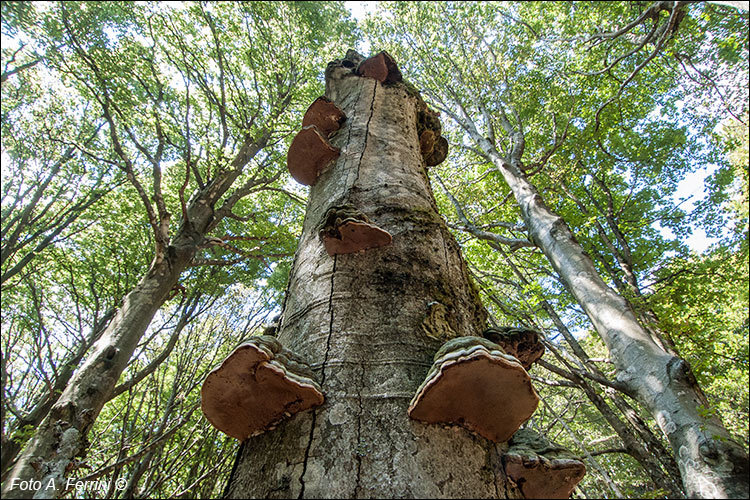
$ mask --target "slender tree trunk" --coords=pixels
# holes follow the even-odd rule
[[[78,457],[84,456],[88,447],[87,435],[111,393],[152,319],[177,283],[182,272],[189,264],[204,241],[205,234],[217,223],[213,207],[239,176],[245,164],[257,153],[267,140],[265,135],[259,142],[247,140],[232,163],[232,167],[216,178],[198,194],[188,208],[186,220],[183,220],[175,236],[162,253],[158,251],[149,271],[124,298],[121,307],[92,348],[92,352],[84,363],[76,372],[26,447],[3,485],[3,498],[53,498],[62,494],[71,479],[75,482]]]
[[[458,246],[437,211],[420,150],[416,127],[418,98],[403,84],[383,84],[373,79],[354,76],[350,68],[358,59],[340,60],[328,65],[325,94],[349,117],[330,142],[342,150],[339,159],[320,176],[310,192],[304,227],[292,272],[278,337],[284,345],[308,358],[321,383],[326,399],[324,405],[279,424],[278,428],[243,442],[225,494],[230,497],[304,498],[413,497],[507,498],[521,494],[506,478],[499,458],[504,448],[461,428],[428,425],[409,419],[406,408],[431,366],[432,356],[443,342],[427,336],[422,326],[432,306],[441,303],[447,312],[444,328],[451,336],[480,335],[487,316],[471,283]],[[318,225],[331,206],[351,205],[393,236],[391,245],[353,254],[328,256],[318,233]]]
[[[600,214],[605,217],[608,226],[620,248],[618,248],[598,221],[594,223],[601,240],[609,250],[612,257],[616,262],[624,278],[624,282],[620,277],[616,269],[611,266],[605,257],[595,251],[593,257],[603,265],[620,295],[627,300],[644,329],[649,333],[656,344],[665,351],[671,354],[677,355],[676,347],[670,335],[658,329],[658,318],[653,310],[644,299],[634,268],[632,254],[626,238],[620,229],[614,214],[614,204],[611,192],[603,180],[593,176],[596,182],[607,195],[607,205],[606,209],[600,205],[587,189],[586,192]],[[568,186],[563,183],[562,190],[579,208],[585,215],[591,215],[589,211]],[[642,302],[633,307],[633,299]]]
[[[21,419],[6,433],[11,436],[15,431],[30,426],[35,429],[47,414],[73,375],[75,369],[89,349],[102,332],[114,314],[114,309],[111,309],[96,323],[87,337],[72,355],[61,362],[58,369],[58,375],[53,386],[49,388],[47,392],[41,396],[30,412]],[[23,446],[15,439],[6,439],[3,435],[2,449],[0,456],[0,469],[3,480],[10,471],[10,467]]]
[[[668,492],[670,498],[684,497],[680,487],[680,475],[678,466],[674,458],[639,417],[633,408],[628,405],[617,390],[611,387],[606,387],[605,392],[632,427],[627,427],[588,382],[584,377],[572,371],[557,369],[553,364],[541,362],[548,369],[569,380],[581,388],[622,440],[623,446],[631,456],[641,464],[656,486]],[[552,305],[544,299],[539,304],[546,312],[582,364],[599,379],[607,379],[606,375],[589,362],[589,357],[558,315]],[[529,281],[499,244],[491,240],[487,243],[502,255],[509,266],[522,285],[530,285]],[[446,193],[454,205],[467,231],[481,239],[474,231],[475,227],[468,222],[460,206],[446,189]],[[565,361],[557,354],[558,359],[567,366]],[[658,459],[664,469],[654,462]]]
[[[620,419],[599,393],[582,377],[574,373],[558,368],[547,362],[542,362],[542,366],[555,373],[570,380],[579,387],[598,410],[610,426],[621,439],[623,448],[626,452],[642,466],[645,472],[651,479],[656,487],[665,490],[669,498],[684,498],[680,489],[678,476],[677,483],[673,482],[671,477],[662,470],[656,454],[650,451],[637,437],[634,429]]]
[[[684,496],[680,490],[680,479],[676,463],[670,453],[664,456],[665,450],[645,426],[636,425],[634,413],[623,407],[624,402],[614,389],[609,395],[631,424],[632,428],[627,426],[614,412],[594,388],[581,376],[571,371],[560,369],[551,364],[542,361],[543,366],[569,380],[582,390],[621,439],[624,449],[641,465],[657,487],[666,490],[670,498],[680,498]],[[447,189],[443,186],[448,197],[454,205],[465,230],[478,238],[487,240],[489,245],[503,256],[522,286],[531,284],[516,266],[501,246],[493,238],[485,237],[468,220],[459,204]],[[600,378],[606,379],[606,376],[594,367],[586,364],[589,358],[575,338],[569,331],[550,303],[542,299],[539,304],[547,313],[570,346],[575,355]],[[665,473],[656,461],[657,459],[662,462],[667,473]],[[567,365],[558,353],[556,355],[560,361]],[[635,432],[643,439],[643,443],[637,439]]]
[[[122,493],[122,498],[130,499],[135,498],[138,492],[138,483],[143,474],[147,471],[151,464],[153,457],[163,448],[163,444],[151,450],[133,466],[127,481],[126,487]],[[164,432],[170,416],[174,408],[175,398],[178,392],[178,385],[179,377],[175,376],[171,394],[168,400],[162,417],[156,428],[149,432],[149,437],[158,436]]]
[[[126,295],[121,308],[85,363],[78,370],[29,443],[6,481],[3,496],[7,498],[27,498],[31,492],[37,498],[55,498],[66,486],[66,477],[75,478],[75,461],[87,448],[86,436],[134,351],[137,344],[156,312],[167,297],[192,255],[189,253],[174,261],[165,261],[159,266],[154,266],[132,291]],[[38,480],[36,491],[21,490],[27,486],[20,483],[29,480]]]
[[[618,373],[617,380],[635,398],[651,412],[670,443],[679,466],[685,491],[689,498],[748,498],[748,455],[740,445],[733,441],[719,419],[707,415],[708,403],[686,362],[658,347],[649,334],[639,323],[624,298],[608,287],[564,221],[546,206],[541,196],[520,170],[520,158],[523,153],[523,132],[515,132],[513,149],[509,159],[504,158],[486,138],[482,136],[464,112],[462,121],[489,160],[493,163],[513,191],[532,240],[544,253],[571,293],[582,307],[607,346]]]

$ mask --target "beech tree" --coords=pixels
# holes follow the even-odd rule
[[[459,336],[479,337],[484,329],[486,314],[462,260],[458,245],[438,214],[425,169],[438,142],[440,127],[411,86],[405,83],[391,59],[383,54],[367,59],[350,50],[345,58],[330,62],[326,70],[326,96],[346,116],[341,128],[330,135],[330,147],[319,140],[288,152],[290,171],[298,161],[306,168],[323,168],[308,177],[311,188],[302,235],[291,274],[278,334],[281,344],[306,359],[317,376],[326,402],[311,412],[298,414],[266,432],[243,442],[225,494],[230,497],[451,497],[455,496],[502,497],[520,494],[512,482],[506,480],[501,454],[508,446],[477,437],[463,429],[429,425],[409,419],[407,408],[442,342]],[[241,403],[213,395],[226,390],[207,386],[203,390],[204,412],[210,400],[209,419],[225,411],[229,423],[243,413],[232,413]],[[313,164],[320,148],[340,149],[340,156],[330,166]],[[384,65],[374,77],[362,69],[373,59]],[[508,406],[524,405],[522,396],[505,401]],[[468,384],[463,393],[488,394]],[[253,405],[270,404],[270,392]],[[519,389],[510,383],[503,390],[512,395]],[[420,139],[434,144],[420,148]],[[483,403],[497,407],[490,398]],[[228,370],[229,358],[220,369]],[[442,160],[447,150],[436,154]]]
[[[328,496],[539,496],[550,482],[514,478],[515,451],[542,445],[577,474],[587,467],[575,497],[746,496],[748,392],[747,307],[747,12],[718,5],[738,2],[386,3],[356,30],[339,3],[2,2],[2,326],[0,352],[3,497],[34,494],[12,489],[23,479],[41,479],[38,496],[86,497],[91,492],[64,488],[68,479],[109,482],[96,497]],[[509,361],[480,337],[495,331],[537,332],[547,352],[527,375],[542,401],[511,443],[495,442],[457,417],[429,425],[408,417],[416,387],[479,357],[492,366]],[[273,358],[249,369],[299,389],[271,421],[245,434],[254,418],[217,416],[216,402],[238,390],[260,409],[265,399],[223,374],[247,355]],[[290,180],[286,165],[291,144],[330,140],[321,155],[340,155],[307,190]],[[409,84],[367,73],[354,51],[322,71],[356,40],[393,54]],[[325,91],[347,113],[337,132],[312,133],[303,110]],[[450,407],[502,410],[457,397],[508,390],[508,379],[483,375],[440,399]],[[710,171],[705,198],[698,203],[676,198],[685,177],[703,167]],[[624,314],[633,337],[623,350],[603,306],[606,302]],[[361,253],[346,254],[345,229],[370,228],[375,237]],[[704,252],[689,249],[688,237],[697,227],[722,240]],[[294,413],[316,389],[321,405],[277,423],[283,412]],[[212,426],[224,418],[241,429],[230,437]],[[668,401],[670,386],[685,389],[686,401]],[[643,376],[666,386],[662,395],[651,390]]]

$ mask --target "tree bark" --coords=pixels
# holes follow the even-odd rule
[[[309,359],[327,398],[322,406],[281,423],[277,429],[249,439],[241,447],[225,493],[227,497],[303,498],[414,497],[513,498],[521,494],[506,478],[499,458],[506,445],[497,445],[462,428],[423,424],[408,418],[407,407],[431,365],[432,357],[443,342],[427,335],[431,307],[441,303],[447,312],[441,330],[448,336],[481,335],[487,317],[455,241],[437,211],[422,156],[416,129],[418,97],[402,83],[383,84],[373,79],[355,76],[350,68],[359,58],[350,53],[348,59],[331,62],[326,73],[326,95],[349,117],[330,139],[333,146],[341,147],[341,155],[319,178],[311,189],[302,234],[295,259],[278,336],[284,345]],[[352,205],[393,236],[391,245],[353,254],[328,256],[316,228],[330,207]]]
[[[152,319],[177,283],[182,272],[190,263],[208,233],[217,223],[214,206],[242,172],[242,168],[264,146],[268,136],[264,135],[257,141],[247,139],[229,168],[196,195],[179,228],[162,255],[157,254],[145,276],[123,299],[122,305],[93,347],[92,352],[84,363],[76,372],[26,447],[3,485],[3,498],[53,498],[63,494],[69,478],[75,480],[79,457],[84,456],[88,447],[87,435],[111,393]]]
[[[84,341],[70,357],[63,360],[58,366],[58,376],[54,379],[54,384],[41,396],[28,413],[18,420],[14,426],[6,433],[11,437],[15,431],[29,426],[33,428],[37,427],[57,400],[73,375],[75,369],[91,346],[98,338],[114,314],[114,309],[110,309],[97,321]],[[10,472],[10,468],[23,445],[14,439],[6,439],[3,434],[2,449],[0,456],[0,473],[3,479]]]
[[[458,120],[467,130],[513,191],[532,241],[542,250],[571,293],[582,307],[607,346],[617,371],[617,382],[650,411],[670,443],[679,466],[686,495],[691,498],[748,498],[748,455],[740,445],[733,441],[717,417],[707,415],[708,403],[686,362],[660,348],[637,320],[624,298],[607,286],[563,219],[547,207],[539,193],[520,170],[520,161],[524,147],[523,131],[512,131],[513,145],[509,158],[503,157],[489,140],[481,135],[464,110]]]

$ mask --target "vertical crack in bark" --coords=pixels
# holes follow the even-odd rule
[[[246,440],[240,444],[235,460],[233,467],[228,478],[227,483],[224,488],[222,498],[229,498],[230,488],[234,481],[237,470],[242,457],[246,442]]]
[[[303,469],[301,474],[299,480],[301,487],[298,499],[304,498],[305,488],[305,484],[304,477],[306,473],[309,454],[313,440],[313,437],[316,424],[317,410],[313,410],[312,415],[311,426],[309,438],[307,446],[305,450],[303,465]]]
[[[360,381],[357,394],[359,410],[357,417],[357,445],[356,458],[357,466],[355,487],[353,498],[358,498],[360,487],[362,458],[368,451],[361,441],[361,428],[363,408],[362,399],[362,392],[364,385],[364,365],[362,362],[361,366]],[[372,98],[370,104],[370,113],[366,124],[363,144],[358,163],[356,176],[352,188],[356,185],[359,178],[362,161],[367,148],[370,124],[374,115],[374,106],[377,92],[378,82],[374,80],[373,87]],[[331,322],[333,319],[333,315],[331,315]]]
[[[322,366],[320,386],[324,388],[326,374],[325,370],[329,355],[330,349],[330,343],[333,327],[334,314],[333,313],[333,300],[334,282],[337,260],[337,255],[333,255],[333,267],[331,273],[331,281],[329,297],[329,313],[330,317],[329,324],[329,330],[326,345],[326,349]],[[305,482],[304,478],[306,473],[310,450],[313,442],[315,427],[316,429],[317,409],[313,409],[312,414],[311,427],[308,442],[305,451],[303,465],[303,469],[299,479],[301,487],[298,499],[304,498],[305,488]]]
[[[333,255],[333,267],[331,273],[331,277],[329,299],[329,313],[330,317],[329,322],[329,331],[326,343],[326,349],[322,369],[320,386],[324,388],[324,385],[326,377],[326,367],[330,350],[330,342],[332,334],[334,318],[333,305],[334,281],[337,262],[337,255]]]
[[[374,106],[376,95],[378,82],[375,80],[372,82],[374,83],[372,99],[370,105],[370,113],[366,125],[363,145],[357,167],[357,171],[356,176],[354,182],[352,185],[353,188],[357,183],[359,178],[361,164],[366,150],[368,141],[369,133],[369,127],[374,114]]]
[[[495,498],[500,498],[500,492],[498,486],[498,475],[501,471],[498,469],[503,469],[502,462],[499,451],[497,449],[498,445],[496,444],[489,449],[491,470],[493,474],[492,480],[495,492]],[[505,498],[507,498],[507,490],[506,492]]]
[[[357,474],[353,498],[359,498],[358,494],[360,490],[361,470],[362,458],[366,453],[370,451],[362,442],[361,437],[361,432],[362,416],[364,411],[362,401],[362,391],[364,387],[365,379],[365,369],[363,360],[362,359],[360,377],[360,381],[357,394],[359,410],[357,417],[357,451],[356,455],[357,465]]]

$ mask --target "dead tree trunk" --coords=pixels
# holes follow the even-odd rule
[[[303,231],[293,267],[278,338],[287,347],[308,359],[325,393],[325,403],[311,412],[297,414],[271,431],[244,441],[225,493],[230,497],[305,498],[411,497],[518,498],[519,490],[506,480],[500,458],[506,444],[497,445],[462,428],[423,424],[407,417],[407,407],[431,365],[433,355],[444,341],[454,336],[481,335],[487,318],[476,289],[471,283],[458,246],[436,209],[417,132],[421,98],[404,83],[387,83],[355,75],[354,68],[361,58],[350,50],[345,59],[330,63],[326,72],[326,95],[348,116],[342,127],[329,138],[332,146],[342,149],[339,158],[321,174],[311,189]],[[393,235],[390,245],[350,254],[329,256],[318,231],[331,208],[345,208],[366,215],[371,223]]]

